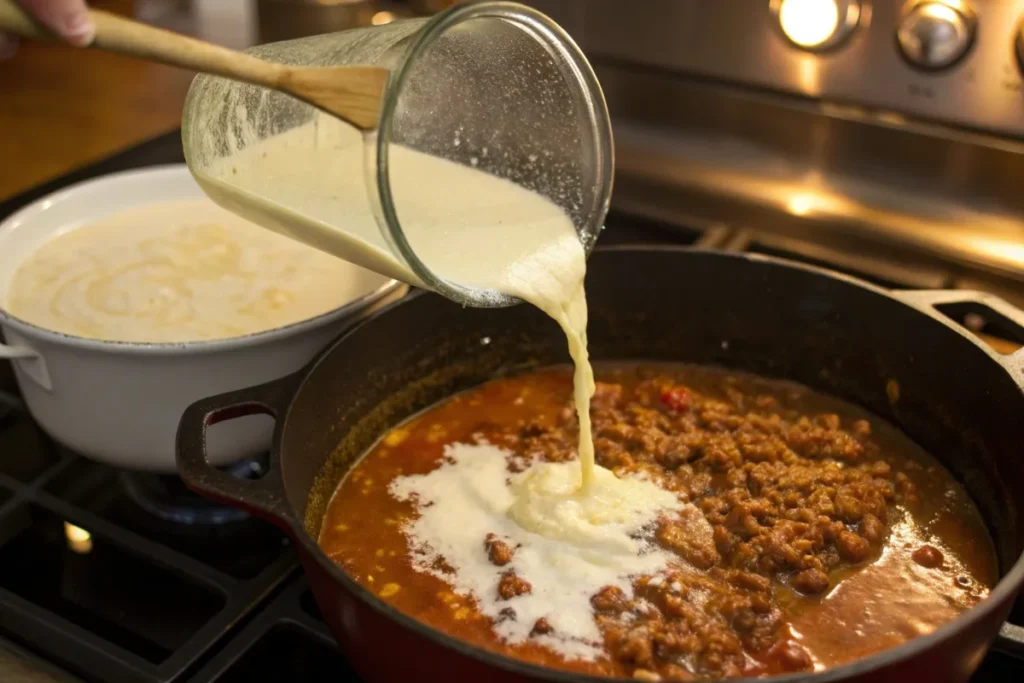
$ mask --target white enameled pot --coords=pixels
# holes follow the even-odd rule
[[[200,198],[204,196],[184,165],[169,165],[109,175],[68,187],[19,210],[0,224],[0,359],[10,359],[25,402],[34,419],[51,437],[82,455],[123,468],[162,473],[175,472],[175,438],[178,420],[186,407],[201,398],[278,378],[298,370],[357,317],[401,294],[404,287],[383,276],[367,272],[366,294],[322,316],[243,337],[192,343],[157,344],[98,341],[46,330],[15,317],[3,309],[7,287],[19,263],[46,240],[106,215],[146,203]],[[269,445],[272,423],[266,416],[250,416],[219,425],[209,431],[211,462],[223,465],[260,453]]]

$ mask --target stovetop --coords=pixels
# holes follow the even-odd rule
[[[77,456],[48,439],[18,405],[15,382],[7,364],[0,364],[0,670],[2,679],[38,683],[108,682],[141,683],[254,683],[288,681],[345,683],[359,680],[336,649],[316,607],[288,539],[271,525],[255,519],[184,525],[153,514],[156,491],[161,504],[178,495],[178,481],[129,474]],[[836,263],[793,252],[738,227],[691,220],[667,220],[612,212],[602,244],[638,242],[675,243],[779,255],[836,267]],[[182,161],[179,135],[171,133],[1,204],[0,217],[61,186],[93,176],[134,167]],[[976,683],[1024,679],[1024,609],[1020,603],[1011,622],[972,680]],[[859,270],[854,259],[843,269],[889,287],[914,287],[913,273],[896,268],[880,277],[878,268]]]

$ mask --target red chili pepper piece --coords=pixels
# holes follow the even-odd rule
[[[689,410],[692,404],[692,400],[690,392],[681,387],[673,387],[668,389],[663,390],[660,396],[660,400],[670,411],[680,413]]]

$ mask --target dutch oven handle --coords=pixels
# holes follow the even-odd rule
[[[1015,335],[1010,341],[1020,344],[1021,348],[1012,353],[1000,356],[999,360],[1020,386],[1024,390],[1024,312],[996,295],[984,292],[969,290],[899,290],[891,292],[895,297],[935,317],[949,322],[950,318],[940,307],[968,304],[985,310]]]
[[[277,454],[272,452],[268,471],[259,479],[238,478],[211,465],[207,459],[206,430],[210,425],[244,416],[264,414],[281,421],[298,384],[299,375],[291,375],[271,382],[206,398],[193,403],[185,410],[179,423],[176,442],[176,457],[179,474],[189,488],[209,498],[227,503],[269,520],[288,531],[291,525],[292,513],[286,497]]]
[[[994,314],[1000,323],[1009,330],[1012,329],[1016,337],[1013,341],[1023,346],[1009,355],[1000,355],[999,360],[1022,389],[1024,389],[1024,312],[997,296],[988,293],[968,290],[903,290],[892,292],[894,296],[934,317],[949,320],[948,316],[939,308],[947,305],[968,304],[987,310],[989,314]],[[995,647],[1005,652],[1024,653],[1024,627],[1005,622],[995,640]]]

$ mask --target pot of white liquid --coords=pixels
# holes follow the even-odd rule
[[[300,368],[355,319],[401,294],[399,283],[255,227],[210,202],[182,164],[115,174],[80,183],[43,198],[0,221],[0,359],[11,359],[24,403],[38,424],[53,438],[82,455],[124,468],[161,473],[175,472],[175,433],[182,410],[200,397],[287,375]],[[269,446],[272,422],[256,416],[210,432],[211,461],[221,466],[262,452]]]
[[[386,67],[391,73],[382,99],[378,129],[366,134],[284,94],[212,76],[199,76],[189,90],[181,133],[188,167],[207,194],[220,205],[260,225],[374,271],[437,292],[468,306],[507,306],[522,298],[520,264],[538,265],[540,252],[571,252],[576,272],[557,272],[558,278],[582,281],[582,263],[595,243],[610,203],[613,165],[611,127],[601,88],[583,54],[564,31],[545,15],[513,2],[480,2],[457,5],[429,19],[408,20],[251,48],[248,52],[269,61],[313,66],[366,65]]]

